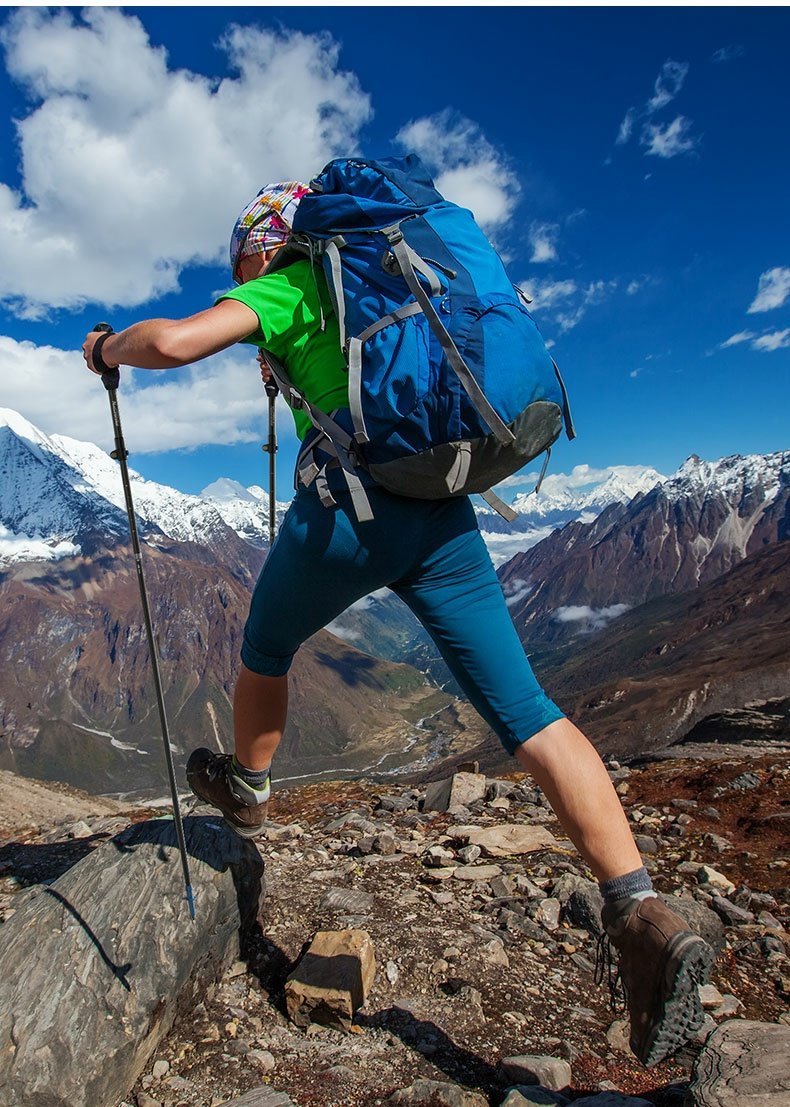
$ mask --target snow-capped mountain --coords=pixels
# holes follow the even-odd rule
[[[708,463],[692,455],[673,476],[625,504],[608,506],[592,523],[572,522],[526,553],[517,555],[499,572],[506,591],[514,596],[511,606],[514,620],[526,639],[538,633],[560,638],[563,628],[589,627],[590,620],[606,613],[607,617],[660,596],[690,591],[716,578],[765,546],[790,538],[790,451],[768,455],[732,456]]]
[[[668,479],[654,469],[631,466],[612,466],[602,478],[587,466],[581,465],[575,468],[570,478],[564,475],[547,476],[538,493],[521,493],[515,497],[512,506],[526,518],[549,520],[561,515],[566,523],[578,517],[583,521],[589,521],[612,503],[625,503]]]
[[[96,445],[59,435],[45,435],[19,414],[6,408],[0,410],[0,561],[54,560],[79,554],[92,534],[119,541],[128,536],[128,524],[119,465]],[[212,547],[228,539],[228,526],[213,503],[146,479],[130,468],[129,472],[137,523],[149,543],[156,544],[156,531],[177,542],[193,542]]]
[[[220,478],[202,490],[200,497],[210,503],[227,523],[239,536],[252,545],[259,548],[269,544],[269,494],[259,486],[255,485],[246,488],[237,481],[227,478]],[[278,501],[275,505],[275,524],[278,531],[289,505]]]
[[[569,474],[549,474],[537,492],[521,493],[514,498],[512,506],[520,515],[511,524],[482,501],[474,501],[479,526],[495,565],[500,566],[517,554],[532,548],[558,528],[574,521],[590,522],[604,509],[614,503],[627,503],[637,495],[646,492],[667,479],[655,469],[635,466],[613,466],[606,470],[592,470],[588,465],[579,465]]]

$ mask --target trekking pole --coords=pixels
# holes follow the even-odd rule
[[[108,393],[115,439],[115,447],[110,456],[120,464],[124,494],[134,554],[145,625],[151,659],[164,745],[173,808],[174,820],[184,877],[187,900],[191,918],[195,919],[195,906],[183,825],[178,794],[159,666],[158,655],[151,619],[127,463],[128,452],[125,447],[117,399],[117,390],[120,379],[119,367],[102,373],[102,381]],[[108,323],[99,323],[92,330],[113,333],[113,329]]]
[[[276,519],[275,478],[275,456],[278,448],[276,436],[275,413],[275,402],[278,391],[278,387],[274,379],[270,378],[265,384],[265,390],[268,397],[268,442],[262,446],[262,450],[269,454],[269,519],[270,547],[274,543]]]

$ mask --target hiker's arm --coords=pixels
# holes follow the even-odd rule
[[[199,360],[225,349],[256,331],[260,325],[257,313],[237,300],[226,300],[197,314],[180,320],[160,319],[145,320],[107,338],[101,350],[101,357],[108,367],[124,365],[148,369],[163,369],[179,367]],[[89,332],[83,347],[85,359],[91,371],[97,372],[91,361],[91,351],[102,332]]]

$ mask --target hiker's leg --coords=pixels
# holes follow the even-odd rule
[[[639,870],[642,864],[618,797],[597,752],[538,685],[507,608],[502,590],[470,506],[467,500],[448,500],[434,506],[433,543],[425,552],[418,568],[392,587],[421,619],[472,704],[497,733],[508,752],[515,755],[545,791],[563,826],[600,881]]]
[[[258,771],[269,768],[285,727],[288,703],[288,675],[267,676],[254,672],[243,665],[234,690],[233,713],[235,754],[238,761],[248,769]]]
[[[551,723],[516,747],[515,756],[521,766],[529,772],[544,792],[564,829],[586,861],[599,882],[605,882],[642,868],[642,861],[617,793],[597,752],[581,731],[567,717]]]
[[[250,769],[267,768],[285,729],[288,701],[287,675],[294,656],[305,640],[331,622],[356,601],[387,584],[400,573],[414,543],[409,531],[421,515],[408,502],[378,490],[370,490],[375,514],[373,522],[358,523],[346,497],[339,493],[337,508],[324,508],[314,489],[300,491],[291,506],[256,584],[244,633],[241,670],[234,695],[234,736],[237,761]]]

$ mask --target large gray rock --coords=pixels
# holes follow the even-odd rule
[[[505,1098],[499,1107],[565,1107],[570,1101],[558,1092],[554,1092],[536,1085],[519,1085],[508,1090]]]
[[[552,1091],[559,1091],[571,1085],[572,1071],[569,1062],[561,1058],[544,1055],[520,1055],[503,1059],[500,1064],[502,1070],[507,1077],[516,1083],[526,1085],[535,1084]]]
[[[344,1030],[350,1030],[355,1012],[365,1001],[374,981],[376,969],[372,939],[366,931],[358,930],[320,931],[314,937],[308,949],[286,981],[285,992],[288,1015],[296,1025],[305,1028],[313,1022]]]
[[[472,827],[458,828],[457,834],[463,832],[469,844],[479,846],[485,856],[498,858],[516,856],[545,849],[552,849],[558,845],[557,840],[547,828],[529,824],[508,823],[501,825],[486,827]]]
[[[427,1079],[420,1079],[410,1086],[395,1092],[384,1103],[401,1107],[488,1107],[488,1098],[482,1094],[465,1089],[456,1085]]]
[[[594,937],[599,937],[602,932],[601,911],[603,904],[603,899],[597,884],[591,881],[583,880],[571,894],[567,901],[565,909],[566,915],[573,924],[586,930]]]
[[[694,1078],[686,1098],[686,1107],[790,1107],[790,1026],[745,1020],[731,1020],[722,1024],[710,1035],[695,1065]]]
[[[457,805],[466,806],[484,798],[486,793],[486,778],[484,774],[468,772],[459,772],[450,777],[427,785],[423,806],[424,811],[434,810],[443,812]]]
[[[218,818],[186,818],[185,829],[197,915],[193,923],[187,907],[173,821],[164,818],[134,825],[87,856],[50,886],[37,886],[16,898],[14,915],[3,925],[0,958],[0,1102],[5,1107],[113,1107],[128,1092],[180,1012],[189,1009],[240,953],[240,933],[256,923],[263,886],[263,863],[255,846],[234,834]]]
[[[267,1086],[263,1086],[253,1090],[240,1097],[224,1103],[221,1107],[295,1107],[294,1103],[285,1093],[276,1091]]]

